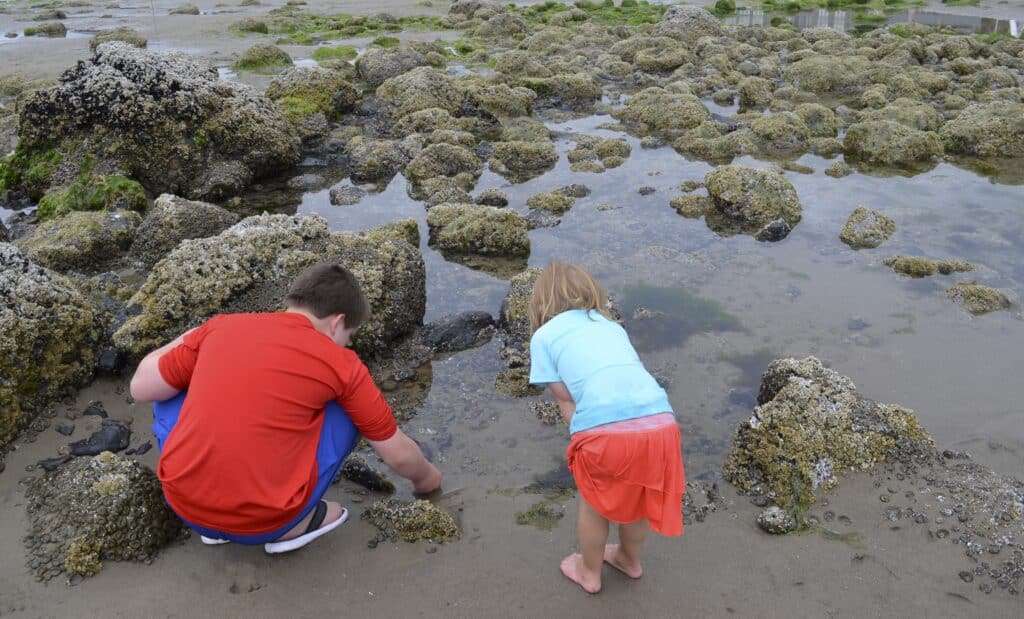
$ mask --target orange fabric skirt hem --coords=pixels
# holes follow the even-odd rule
[[[685,474],[681,450],[678,424],[672,423],[655,429],[637,432],[621,432],[593,430],[574,435],[567,450],[568,466],[573,475],[581,495],[597,512],[610,521],[623,524],[647,519],[652,530],[666,536],[677,536],[683,533],[682,500],[685,489]]]

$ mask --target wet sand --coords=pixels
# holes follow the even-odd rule
[[[956,575],[972,566],[958,544],[928,537],[927,527],[897,526],[887,518],[871,476],[848,476],[813,508],[812,516],[830,510],[850,520],[828,525],[839,533],[859,533],[860,543],[851,544],[812,533],[775,538],[762,533],[753,522],[759,509],[723,483],[724,507],[689,525],[682,539],[651,538],[645,561],[645,577],[634,582],[606,568],[603,593],[590,597],[562,577],[557,566],[562,557],[575,549],[575,503],[569,502],[565,516],[551,532],[515,524],[514,513],[528,509],[540,496],[502,492],[529,484],[537,473],[564,466],[565,429],[540,425],[526,405],[490,404],[479,385],[470,383],[462,402],[429,402],[405,428],[417,439],[450,431],[455,445],[437,453],[437,462],[446,475],[445,490],[460,490],[440,502],[458,517],[465,537],[448,545],[385,543],[367,548],[377,530],[357,517],[375,497],[344,481],[329,490],[328,497],[349,507],[354,516],[342,528],[297,553],[270,558],[259,547],[203,546],[196,536],[165,549],[151,566],[109,562],[98,575],[70,588],[61,580],[38,584],[25,566],[21,538],[27,530],[21,481],[36,461],[53,456],[60,445],[87,436],[99,421],[90,417],[75,419],[76,433],[67,438],[48,428],[32,443],[21,441],[7,457],[0,487],[0,617],[380,616],[385,617],[676,617],[681,616],[814,617],[1017,617],[1022,600],[999,589],[988,596]],[[260,37],[223,37],[226,25],[242,16],[263,13],[279,3],[214,15],[166,16],[166,9],[181,3],[159,1],[154,34],[148,8],[101,26],[132,25],[150,38],[150,49],[185,49],[224,65]],[[927,366],[908,376],[910,360],[867,361],[853,352],[836,368],[854,378],[866,396],[927,411],[944,398],[942,385],[927,385]],[[0,44],[3,71],[20,71],[31,77],[52,77],[88,52],[88,37]],[[55,422],[99,399],[113,418],[133,419],[132,447],[151,437],[148,408],[126,401],[126,380],[100,379],[78,394],[74,402],[57,406]],[[498,357],[493,344],[433,363],[437,383],[453,383],[471,368],[486,375]],[[310,2],[307,10],[417,14],[446,11],[445,2],[426,9],[406,0],[373,2]],[[976,459],[1008,473],[1024,471],[1024,451],[978,438],[956,448],[971,450]],[[989,429],[974,427],[968,416],[938,439],[942,448],[970,427],[976,436],[997,436],[1018,427],[1009,413]],[[905,386],[891,379],[897,368],[902,380],[913,380],[919,399],[908,402]],[[713,354],[721,348],[704,340],[695,343],[690,355]],[[965,386],[984,400],[987,384],[972,379]],[[679,376],[680,397],[701,386]],[[202,10],[237,10],[199,1]],[[824,287],[809,293],[813,300],[833,293]],[[1023,2],[991,6],[993,15]],[[155,467],[156,449],[139,459]],[[976,357],[958,359],[967,374]],[[11,28],[12,15],[0,15],[3,30]],[[297,58],[309,48],[285,47]],[[409,498],[408,486],[399,483],[399,497]],[[694,454],[693,476],[703,470]],[[786,317],[761,316],[766,324]],[[1000,405],[1012,409],[1010,393]],[[76,29],[74,14],[64,23]],[[990,373],[993,383],[1005,375]]]

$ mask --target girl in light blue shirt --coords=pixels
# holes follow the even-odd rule
[[[568,463],[580,493],[578,531],[580,552],[568,556],[561,562],[561,572],[591,594],[601,589],[601,569],[604,561],[633,579],[642,576],[640,556],[648,526],[663,535],[678,536],[683,530],[681,507],[685,483],[679,429],[666,394],[643,366],[624,329],[609,317],[607,293],[587,271],[566,262],[553,262],[540,275],[534,285],[529,310],[532,331],[530,383],[548,385],[570,429],[571,441],[567,451]],[[619,544],[606,544],[611,521],[619,524]]]

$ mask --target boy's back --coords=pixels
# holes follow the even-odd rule
[[[397,429],[392,413],[357,355],[318,332],[304,315],[293,313],[223,315],[215,317],[185,337],[184,342],[160,358],[159,371],[170,386],[189,390],[176,425],[165,443],[157,470],[169,504],[185,519],[198,525],[245,534],[257,534],[275,530],[292,520],[306,504],[317,481],[316,457],[325,401],[338,400],[361,433],[369,440],[387,440]]]

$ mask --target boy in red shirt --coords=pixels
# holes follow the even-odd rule
[[[394,472],[411,481],[416,494],[439,489],[443,474],[424,457],[418,445],[398,428],[391,411],[364,364],[347,345],[355,330],[369,318],[370,308],[353,275],[339,264],[318,264],[298,275],[287,295],[285,312],[218,315],[144,357],[132,378],[130,390],[136,401],[154,401],[154,428],[161,451],[157,472],[168,504],[208,545],[233,541],[245,544],[264,544],[268,554],[294,550],[341,525],[348,517],[347,509],[321,498],[361,434]]]

